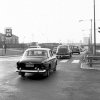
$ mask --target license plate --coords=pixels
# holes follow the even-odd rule
[[[26,65],[26,67],[34,67],[34,65]]]

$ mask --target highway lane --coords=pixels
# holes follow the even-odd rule
[[[20,78],[20,76],[15,72],[16,68],[16,61],[18,61],[19,57],[1,58],[0,59],[0,100],[100,100],[100,81],[99,76],[100,78],[100,72],[92,70],[93,71],[88,70],[84,70],[80,69],[80,65],[81,63],[80,59],[82,55],[78,55],[76,54],[70,59],[62,59],[58,60],[57,71],[58,72],[52,73],[51,73],[50,77],[46,78],[42,77],[43,76],[37,75],[27,74],[25,79]]]

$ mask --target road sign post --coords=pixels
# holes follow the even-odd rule
[[[7,43],[6,38],[8,38],[12,37],[12,29],[10,28],[6,28],[5,30],[4,43],[5,54],[6,54],[7,48]]]
[[[12,29],[10,28],[6,28],[5,31],[5,36],[8,37],[12,37]]]

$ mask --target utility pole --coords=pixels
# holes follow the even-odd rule
[[[93,52],[92,40],[92,19],[90,19],[91,23],[91,31],[90,36],[91,40],[90,38],[91,44],[91,50],[92,54]]]
[[[5,56],[6,54],[7,48],[6,39],[6,35],[4,35],[4,44]]]
[[[91,46],[92,44],[92,19],[90,19],[91,21]]]
[[[93,50],[93,54],[96,55],[96,30],[95,26],[96,28],[95,16],[95,0],[94,1],[94,44],[93,48],[94,46]]]
[[[93,49],[92,42],[92,19],[88,19],[90,20],[79,20],[79,22],[84,21],[90,21],[91,22],[90,26],[91,24],[89,31],[90,31],[88,43],[89,43],[89,47],[92,53],[93,53]],[[86,30],[81,30],[84,31]]]

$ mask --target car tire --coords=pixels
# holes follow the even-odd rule
[[[55,66],[53,71],[56,71],[57,62],[56,60]]]
[[[53,70],[55,73],[56,69],[56,64],[55,67]]]
[[[49,68],[48,70],[46,70],[45,76],[48,77],[49,77],[50,73],[50,72]]]
[[[70,57],[72,57],[72,53],[71,52]]]
[[[53,71],[55,72],[56,70],[56,66]]]
[[[25,72],[21,72],[20,74],[23,79],[25,76]]]

